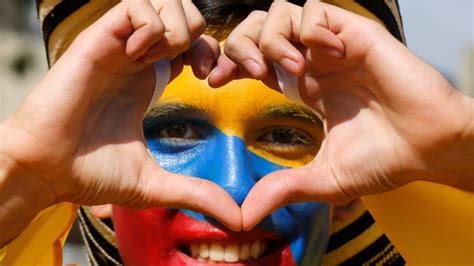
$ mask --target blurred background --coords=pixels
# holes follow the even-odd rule
[[[445,75],[456,88],[469,95],[474,97],[474,0],[399,0],[403,19],[408,47],[425,60]],[[0,0],[0,122],[4,121],[18,106],[31,89],[41,78],[47,70],[46,58],[35,7],[35,0]],[[64,263],[78,263],[83,266],[87,264],[82,246],[80,242],[80,232],[74,228],[64,252]]]

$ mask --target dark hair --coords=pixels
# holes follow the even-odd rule
[[[246,18],[252,11],[257,10],[268,11],[274,0],[191,0],[199,10],[205,19],[208,26],[207,33],[220,40],[224,39],[236,25]],[[290,0],[287,2],[302,6],[307,0]]]
[[[260,10],[267,11],[275,0],[192,0],[205,19],[208,25],[206,33],[214,37],[219,40],[225,39],[235,26],[247,17],[253,10]],[[403,26],[399,12],[398,0],[355,0],[355,2],[370,11],[377,17],[382,20],[387,28],[395,38],[404,43]],[[301,6],[305,4],[306,0],[288,0],[288,2]]]

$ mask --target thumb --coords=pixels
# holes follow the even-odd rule
[[[241,207],[242,219],[242,226],[243,230],[248,231],[255,227],[258,223],[275,210],[289,204],[302,202],[317,201],[329,202],[339,204],[348,202],[351,198],[345,194],[327,167],[329,166],[322,164],[317,165],[309,165],[301,168],[293,169],[288,169],[274,172],[262,178],[252,189],[247,196]]]
[[[203,179],[194,177],[190,177],[169,172],[161,168],[154,161],[145,166],[141,178],[144,185],[141,187],[147,207],[161,207],[187,209],[215,217],[220,222],[231,230],[237,231],[241,231],[241,217],[240,208],[230,195],[226,191],[216,184],[210,181]]]

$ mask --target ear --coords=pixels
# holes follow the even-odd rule
[[[102,219],[108,219],[112,217],[112,205],[110,204],[103,204],[105,205],[101,205],[91,206],[90,209],[91,213],[97,218]]]

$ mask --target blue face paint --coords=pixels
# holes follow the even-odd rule
[[[218,129],[204,122],[188,121],[183,123],[193,123],[198,137],[194,139],[172,138],[165,138],[153,137],[152,132],[160,128],[151,124],[145,124],[145,132],[148,147],[159,164],[168,171],[201,178],[209,180],[219,185],[227,191],[239,205],[243,202],[248,193],[258,180],[269,173],[286,168],[269,161],[248,150],[244,141],[238,137],[226,135]],[[323,257],[327,243],[329,228],[329,205],[321,203],[305,203],[303,204],[293,204],[277,210],[263,220],[258,227],[272,232],[289,243],[295,264],[300,265],[318,265]],[[201,214],[186,210],[180,210],[189,216],[202,221],[217,222],[212,219]],[[163,125],[165,126],[174,123],[172,121]]]

